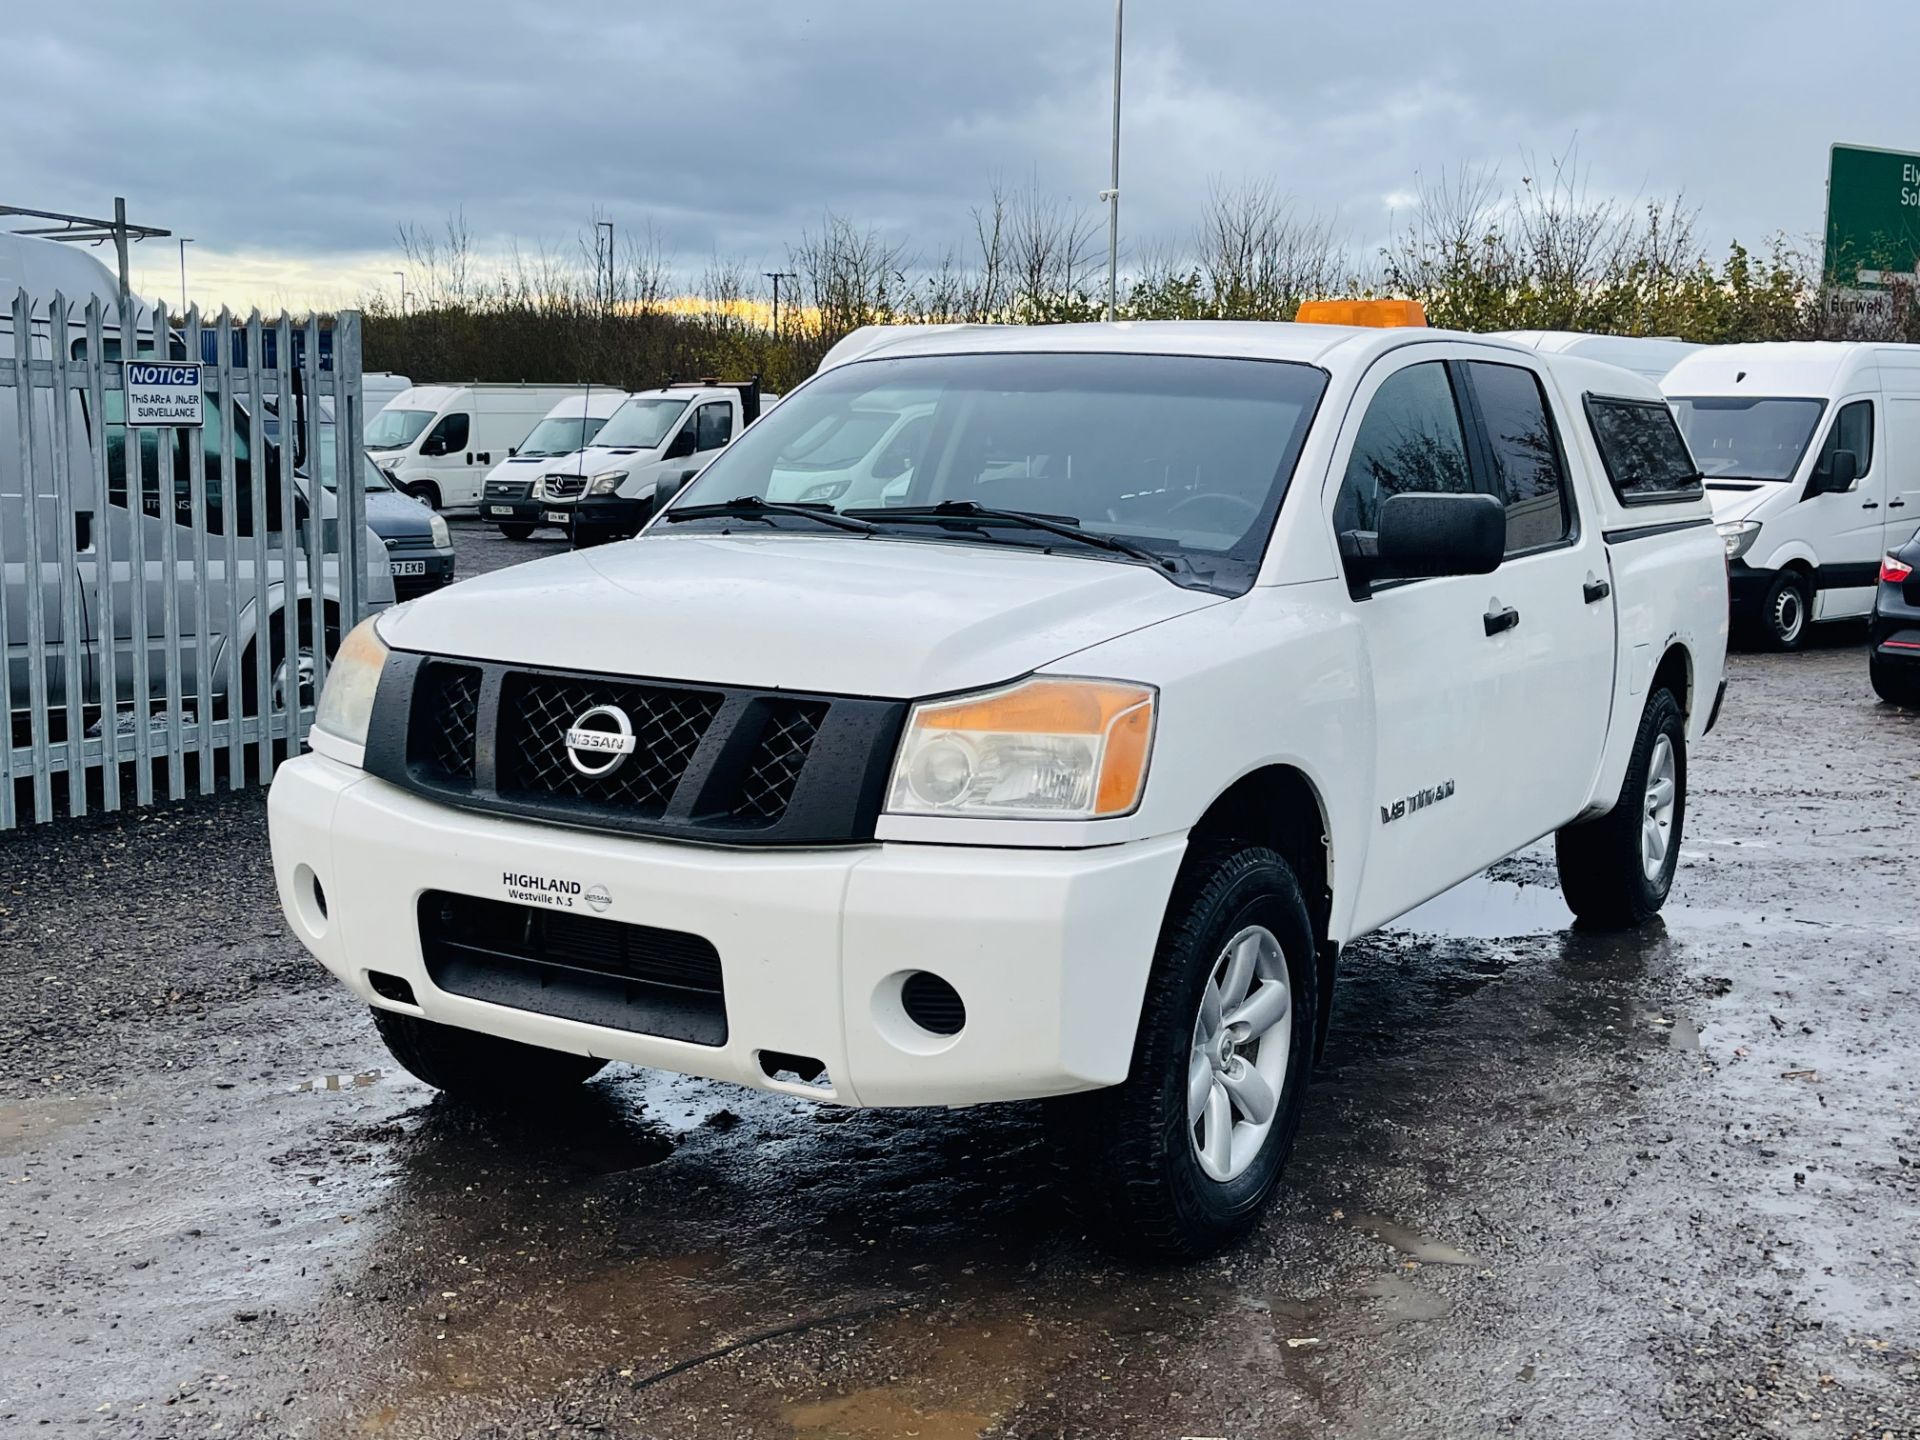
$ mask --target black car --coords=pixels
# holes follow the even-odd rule
[[[1882,561],[1869,635],[1870,675],[1873,688],[1883,700],[1896,705],[1920,707],[1920,532],[1904,546],[1887,554]]]
[[[388,476],[363,454],[366,522],[386,545],[397,602],[413,599],[451,583],[454,578],[455,556],[446,522],[425,503],[396,489]]]

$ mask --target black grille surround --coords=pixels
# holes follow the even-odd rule
[[[871,841],[908,707],[906,702],[663,681],[393,651],[382,672],[364,757],[367,771],[415,793],[456,806],[581,828],[742,846],[829,845]],[[595,777],[573,767],[563,742],[567,728],[596,705],[615,705],[629,717],[637,743],[622,763]]]

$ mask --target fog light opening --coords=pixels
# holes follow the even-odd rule
[[[292,906],[300,927],[306,931],[306,938],[317,941],[325,935],[328,925],[328,908],[325,892],[317,875],[310,866],[303,863],[296,867],[290,885]]]
[[[901,1005],[908,1018],[921,1029],[932,1035],[947,1038],[958,1035],[966,1025],[966,1009],[961,996],[949,982],[931,972],[917,971],[908,974],[902,982],[900,994]]]

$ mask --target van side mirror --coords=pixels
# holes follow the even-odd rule
[[[1406,579],[1491,573],[1501,565],[1506,548],[1506,512],[1504,504],[1492,495],[1419,493],[1390,496],[1381,506],[1374,556],[1363,561],[1370,578]]]
[[[423,457],[435,457],[448,453],[444,438],[436,434],[429,436],[422,441],[418,453]]]
[[[1816,470],[1809,483],[1808,496],[1830,493],[1842,493],[1852,489],[1859,476],[1859,465],[1856,453],[1845,449],[1837,449],[1832,454],[1825,469]]]
[[[677,434],[666,451],[664,458],[669,459],[683,458],[695,454],[696,438],[695,431],[690,427],[684,429]]]

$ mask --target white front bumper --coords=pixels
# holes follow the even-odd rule
[[[448,809],[320,755],[307,755],[277,771],[269,800],[272,850],[281,903],[294,932],[320,961],[368,1003],[546,1047],[773,1089],[795,1089],[762,1073],[760,1051],[814,1056],[825,1063],[832,1090],[803,1092],[853,1105],[959,1105],[1054,1094],[1118,1083],[1127,1075],[1147,973],[1185,840],[1178,836],[1079,851],[888,844],[805,851],[725,849],[576,831]],[[606,918],[693,933],[713,943],[722,961],[728,1040],[711,1047],[539,1014],[443,992],[430,981],[418,934],[417,901],[428,890],[505,900],[507,873],[563,876],[608,890]],[[952,983],[966,1005],[966,1025],[956,1037],[937,1037],[911,1024],[897,1005],[898,974],[925,969]],[[394,1004],[373,994],[369,969],[406,978],[419,1005]],[[326,915],[313,904],[307,870],[325,891]]]

